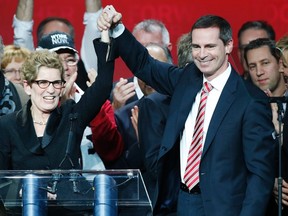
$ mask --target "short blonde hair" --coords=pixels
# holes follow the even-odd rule
[[[4,52],[1,63],[1,69],[5,69],[9,63],[10,63],[14,60],[17,62],[23,62],[27,59],[30,54],[30,52],[28,49],[14,45],[8,45],[4,47]]]
[[[288,35],[285,35],[277,41],[276,46],[276,47],[280,49],[282,53],[282,57],[284,58],[282,58],[285,63],[288,64]]]
[[[45,49],[44,50],[40,50],[32,52],[28,58],[26,60],[22,66],[22,79],[28,81],[26,82],[30,85],[34,81],[35,81],[38,75],[40,67],[44,66],[50,68],[58,69],[60,72],[61,78],[63,82],[64,80],[64,70],[63,65],[60,58],[58,54],[54,52],[50,52],[49,50]]]

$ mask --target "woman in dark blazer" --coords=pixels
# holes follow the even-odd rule
[[[64,72],[61,60],[56,53],[47,50],[35,51],[22,66],[24,88],[30,99],[27,104],[20,111],[9,114],[0,118],[0,170],[27,170],[80,169],[80,145],[84,130],[91,121],[99,112],[104,102],[108,99],[112,86],[114,66],[114,61],[106,61],[108,46],[105,42],[96,51],[98,58],[98,76],[95,82],[85,92],[78,103],[69,99],[59,105],[64,89]],[[87,183],[79,185],[80,192],[74,194],[72,188],[71,184],[58,184],[57,199],[65,200],[68,198],[73,200],[73,196],[80,194],[83,187],[91,189],[91,185]],[[21,183],[16,190],[15,196],[19,198],[21,187]],[[72,79],[76,80],[76,73]],[[1,196],[5,195],[1,190]],[[82,210],[78,206],[76,210]]]
[[[88,89],[78,103],[69,100],[58,106],[64,85],[63,69],[61,61],[56,53],[51,53],[48,51],[35,51],[23,66],[24,87],[27,94],[30,95],[30,100],[26,106],[18,112],[5,116],[0,119],[0,169],[22,170],[57,169],[69,169],[80,168],[79,160],[80,154],[80,142],[85,128],[96,115],[108,97],[111,90],[113,76],[114,62],[106,62],[105,58],[106,54],[105,48],[97,51],[99,60],[98,77],[94,84]]]

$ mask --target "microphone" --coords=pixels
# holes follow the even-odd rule
[[[79,174],[75,172],[71,172],[70,175],[69,173],[70,177],[69,181],[73,182],[72,183],[73,192],[76,193],[80,193],[80,191],[78,187],[78,180],[77,180],[79,176]]]
[[[57,190],[57,185],[60,180],[60,179],[62,176],[62,174],[60,173],[56,173],[58,172],[52,174],[52,184],[51,188],[48,189],[48,193],[49,192],[53,194],[55,194]]]
[[[284,96],[280,97],[269,97],[269,102],[272,103],[287,103],[288,101],[288,97],[287,96]]]

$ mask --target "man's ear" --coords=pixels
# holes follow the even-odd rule
[[[233,48],[233,40],[232,39],[228,41],[225,47],[225,54],[228,55],[232,52]]]
[[[279,66],[279,71],[280,73],[284,73],[284,65],[283,60],[281,57],[279,60],[279,64],[278,62]]]
[[[25,79],[23,82],[23,86],[24,90],[26,93],[26,94],[30,96],[31,94],[31,87]]]

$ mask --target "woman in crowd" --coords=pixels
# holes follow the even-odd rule
[[[95,82],[85,92],[77,104],[72,100],[68,100],[58,107],[64,86],[64,75],[63,66],[61,60],[57,54],[48,50],[38,51],[31,54],[22,67],[24,89],[30,98],[26,106],[18,112],[6,116],[0,119],[0,170],[10,169],[15,170],[63,169],[72,169],[80,167],[79,160],[79,145],[85,128],[96,115],[105,101],[109,96],[111,90],[113,77],[114,62],[106,62],[106,58],[107,48],[97,50],[97,56],[101,60],[98,69],[98,76]],[[71,136],[71,132],[73,135],[72,139],[67,139]],[[74,80],[78,74],[75,72]],[[63,160],[67,158],[68,153],[69,159]]]
[[[5,77],[10,81],[14,83],[22,84],[20,69],[22,65],[27,58],[29,56],[30,52],[28,49],[21,47],[13,45],[9,45],[4,47],[4,53],[1,64],[1,68],[3,72]]]

